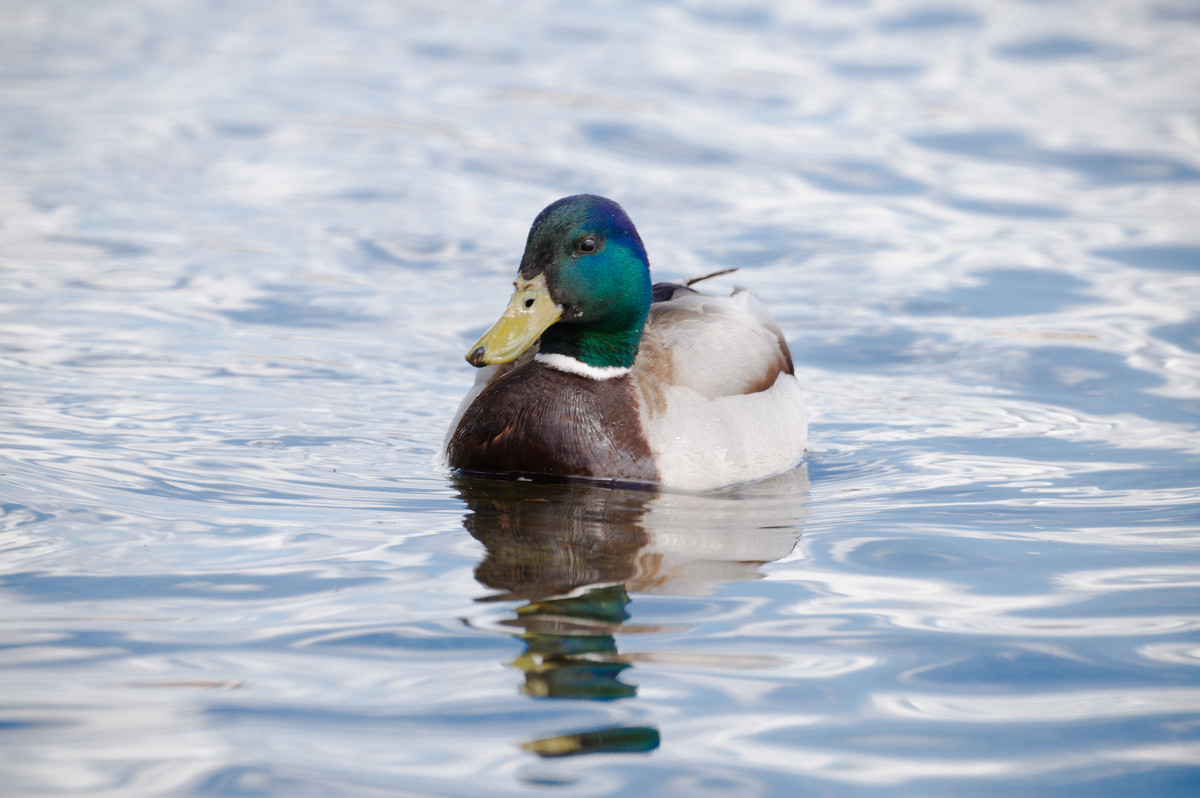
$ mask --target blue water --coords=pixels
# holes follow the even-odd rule
[[[0,794],[18,796],[1062,796],[1194,795],[1200,776],[1200,17],[1192,2],[872,2],[340,3],[88,2],[0,2]],[[744,285],[766,299],[788,336],[813,417],[805,468],[766,483],[703,497],[451,478],[434,464],[447,423],[474,376],[462,355],[504,306],[530,220],[549,201],[581,190],[613,196],[636,220],[661,280],[740,266],[713,289]]]

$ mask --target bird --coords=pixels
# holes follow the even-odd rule
[[[538,213],[530,229],[510,302],[498,321],[470,348],[466,358],[481,371],[453,417],[440,456],[451,471],[548,480],[580,479],[620,486],[647,486],[689,492],[703,492],[758,481],[798,467],[808,441],[805,408],[788,343],[763,301],[740,286],[728,296],[707,295],[691,286],[730,269],[680,282],[652,284],[647,251],[630,217],[615,201],[589,193],[560,198]]]

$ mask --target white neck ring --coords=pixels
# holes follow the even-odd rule
[[[602,381],[622,376],[630,372],[630,368],[619,366],[598,367],[587,364],[575,358],[566,355],[554,353],[539,353],[535,356],[535,360],[551,368],[595,380]]]

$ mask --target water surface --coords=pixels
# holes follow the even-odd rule
[[[232,3],[0,2],[0,768],[3,794],[160,796],[491,795],[953,796],[1191,794],[1200,772],[1200,167],[1200,18],[1187,2],[703,3],[298,2],[254,9]],[[473,377],[462,354],[503,307],[531,218],[554,198],[584,190],[617,198],[640,227],[659,280],[741,267],[712,288],[744,285],[764,297],[787,334],[813,416],[804,468],[767,483],[698,496],[450,477],[434,465],[447,423]]]

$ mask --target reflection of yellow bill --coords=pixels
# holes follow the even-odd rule
[[[655,750],[660,745],[660,736],[657,729],[650,727],[615,727],[540,739],[522,744],[523,748],[544,757],[570,756],[581,754],[612,752],[647,752]]]
[[[533,344],[547,328],[560,319],[563,310],[550,296],[543,273],[529,280],[519,279],[515,282],[515,290],[508,306],[500,318],[472,347],[466,358],[473,366],[480,367],[505,363],[514,360]]]

